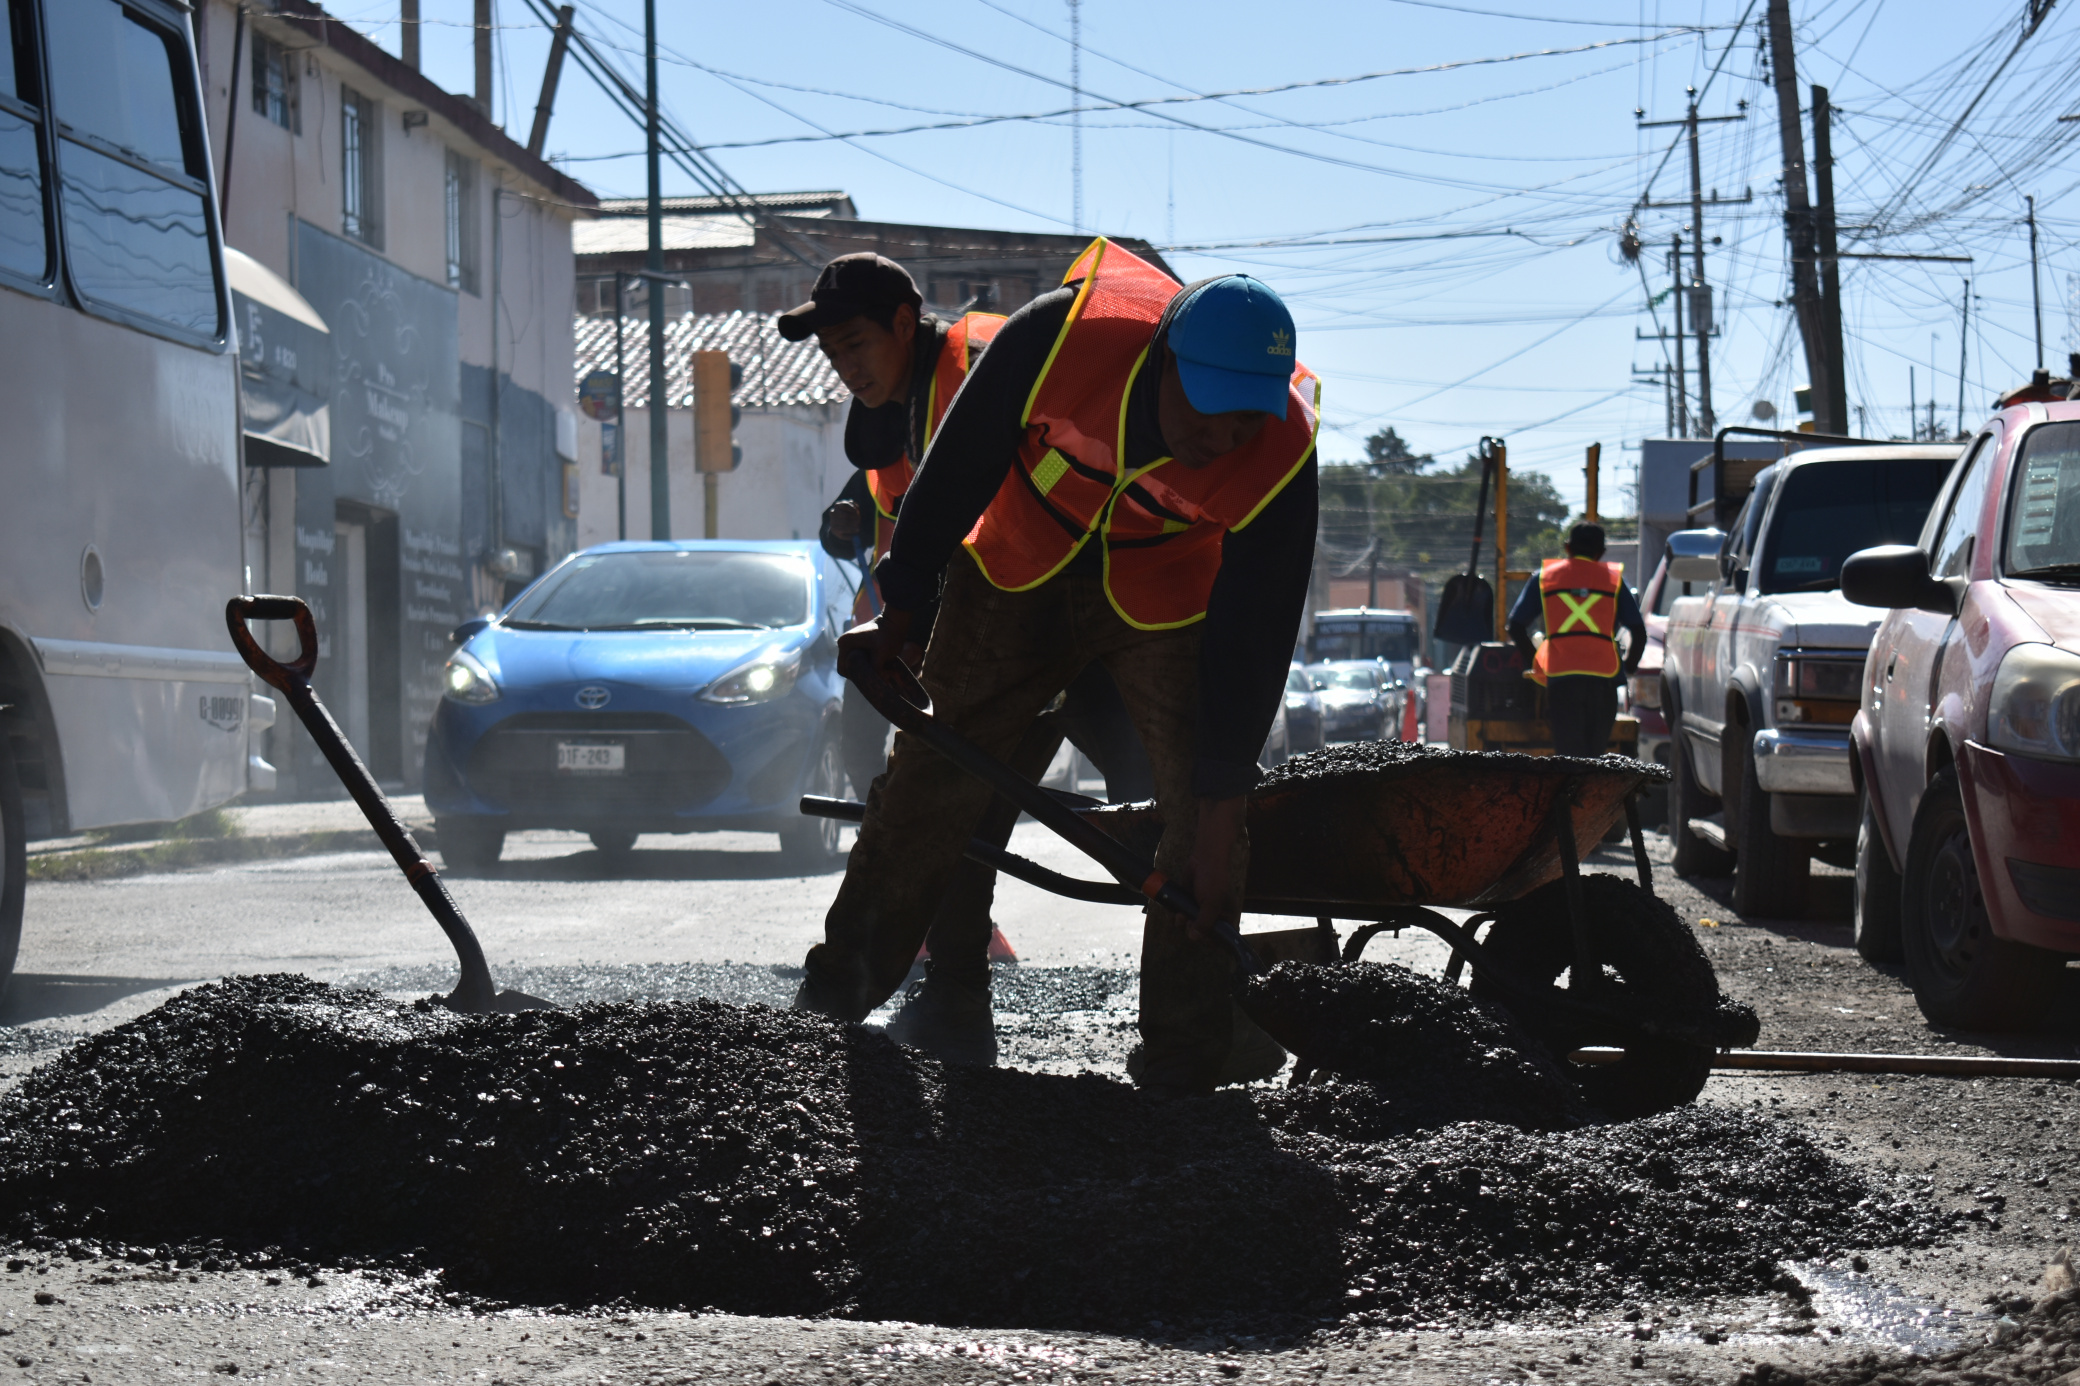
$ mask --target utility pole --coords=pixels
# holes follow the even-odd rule
[[[1697,338],[1698,368],[1698,410],[1701,436],[1712,436],[1716,425],[1712,403],[1709,361],[1709,340],[1712,324],[1710,289],[1705,277],[1704,257],[1703,204],[1697,106],[1693,97],[1687,109],[1688,138],[1691,181],[1692,231],[1694,270],[1691,307],[1692,326]]]
[[[421,13],[420,0],[400,0],[400,58],[407,66],[416,71],[421,68]],[[238,66],[234,59],[234,72]]]
[[[475,102],[487,119],[491,118],[493,107],[493,25],[491,0],[475,0],[473,21],[474,35],[474,74]]]
[[[1967,279],[1964,284],[1961,306],[1960,349],[1960,361],[1958,375],[1958,386],[1957,433],[1959,437],[1966,436],[1965,405],[1968,331],[1969,327],[1970,283]]]
[[[2034,214],[2034,196],[2026,197],[2032,279],[2032,300],[2035,335],[2035,367],[2040,370],[2044,367],[2043,339],[2038,258],[2038,236],[2037,223]]]
[[[1848,422],[1836,216],[1831,157],[1831,105],[1827,88],[1816,85],[1811,88],[1814,132],[1814,178],[1817,204],[1814,224],[1820,288],[1818,321],[1821,346],[1830,366],[1826,384],[1827,394],[1826,425],[1821,424],[1816,414],[1816,432],[1845,432]]]
[[[651,276],[645,285],[649,320],[649,465],[651,496],[651,539],[657,542],[671,539],[668,450],[668,395],[665,354],[665,322],[661,209],[661,151],[657,51],[656,0],[645,0],[646,151],[648,236],[646,266]]]
[[[1822,404],[1830,415],[1836,395],[1834,379],[1839,367],[1828,351],[1822,327],[1822,305],[1817,277],[1813,218],[1809,200],[1793,45],[1789,0],[1769,0],[1767,19],[1774,84],[1777,95],[1785,197],[1785,222],[1792,269],[1793,301],[1808,365],[1809,384],[1815,406],[1815,430],[1839,433],[1845,420],[1822,416]]]
[[[1676,381],[1676,404],[1677,436],[1688,438],[1691,434],[1686,362],[1684,344],[1684,295],[1681,276],[1682,236],[1677,233],[1672,239],[1670,263],[1671,270]]]

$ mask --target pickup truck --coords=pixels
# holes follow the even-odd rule
[[[1673,764],[1669,823],[1678,874],[1734,876],[1733,907],[1744,915],[1785,918],[1804,914],[1812,858],[1852,868],[1860,816],[1850,760],[1849,726],[1858,709],[1865,658],[1880,621],[1875,611],[1849,603],[1837,589],[1841,563],[1863,547],[1913,541],[1958,454],[1959,446],[1898,444],[1800,450],[1760,470],[1713,557],[1670,558],[1669,578],[1707,584],[1702,595],[1679,598],[1669,611],[1661,689]]]

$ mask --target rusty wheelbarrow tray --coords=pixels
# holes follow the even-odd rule
[[[1232,924],[1214,927],[1246,977],[1277,961],[1353,962],[1377,932],[1412,927],[1435,933],[1452,947],[1451,980],[1472,964],[1475,993],[1503,1006],[1562,1057],[1583,1047],[1617,1045],[1625,1059],[1577,1069],[1585,1091],[1615,1115],[1636,1115],[1689,1101],[1704,1082],[1714,1051],[1753,1043],[1757,1026],[1752,1010],[1723,1001],[1701,948],[1673,912],[1656,899],[1635,803],[1640,792],[1668,777],[1662,768],[1613,755],[1591,760],[1492,753],[1430,752],[1412,747],[1405,754],[1306,775],[1272,773],[1250,796],[1251,863],[1242,912],[1313,918],[1314,928],[1244,936]],[[840,667],[888,719],[976,775],[1106,869],[1111,882],[1073,878],[976,838],[967,855],[1023,881],[1069,898],[1126,905],[1157,903],[1196,919],[1198,906],[1152,865],[1162,822],[1153,804],[1105,805],[1029,783],[932,718],[920,687],[900,696],[862,654],[853,654]],[[1639,885],[1580,875],[1580,844],[1599,842],[1622,818],[1628,826]],[[805,797],[802,812],[859,822],[865,807],[855,802]],[[1479,912],[1462,924],[1438,912],[1440,906]],[[1334,930],[1338,919],[1362,923],[1346,942]]]

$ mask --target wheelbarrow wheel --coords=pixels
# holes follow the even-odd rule
[[[1620,1036],[1521,994],[1524,987],[1551,988],[1572,967],[1574,949],[1563,879],[1495,909],[1496,919],[1482,944],[1490,965],[1520,985],[1512,987],[1477,966],[1472,982],[1473,995],[1508,1010],[1520,1025],[1552,1049],[1591,1105],[1612,1118],[1633,1119],[1689,1104],[1708,1079],[1714,1048],[1660,1036]],[[1722,1002],[1712,966],[1693,934],[1668,905],[1635,884],[1610,875],[1588,874],[1580,879],[1595,952],[1604,962],[1604,983],[1597,999],[1616,1012],[1683,1027],[1706,1025]],[[1622,1046],[1623,1056],[1614,1063],[1572,1064],[1565,1056],[1582,1046]]]

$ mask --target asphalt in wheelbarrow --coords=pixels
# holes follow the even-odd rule
[[[1793,1128],[1761,1116],[1697,1107],[1625,1124],[1590,1124],[1536,1061],[1488,1052],[1513,1046],[1507,1026],[1456,989],[1381,967],[1371,983],[1419,1016],[1402,1037],[1417,1064],[1476,1054],[1437,1082],[1349,1081],[1161,1102],[1105,1076],[945,1068],[863,1028],[763,1006],[710,1002],[629,1002],[478,1017],[286,976],[235,979],[189,990],[135,1021],[81,1041],[0,1099],[0,1233],[37,1248],[227,1265],[437,1270],[445,1291],[533,1305],[629,1304],[968,1324],[1154,1331],[1305,1328],[1335,1319],[1401,1325],[1479,1316],[1560,1315],[1647,1294],[1740,1293],[1770,1284],[1781,1260],[1929,1239],[1936,1218],[1838,1162]],[[1500,1120],[1529,1091],[1538,1119]]]

